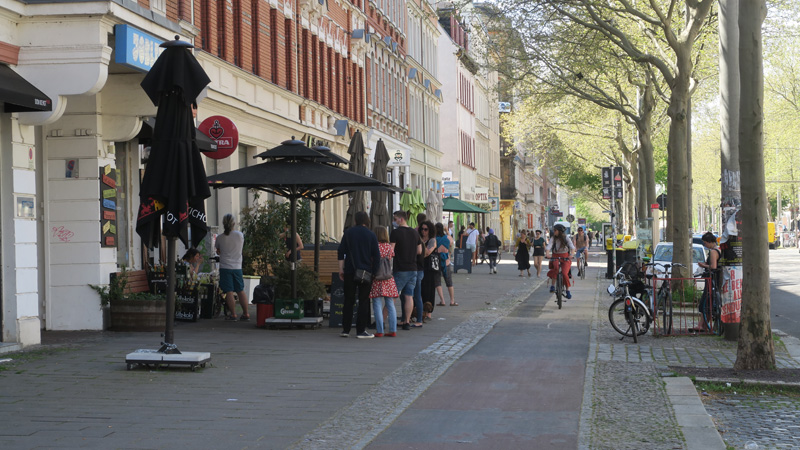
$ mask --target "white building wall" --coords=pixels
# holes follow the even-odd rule
[[[17,115],[0,113],[0,190],[3,194],[3,200],[0,204],[0,217],[2,217],[2,267],[3,330],[2,341],[18,343],[23,346],[40,344],[39,296],[38,291],[38,257],[37,218],[17,218],[16,196],[34,197],[35,203],[39,200],[36,196],[35,149],[36,131],[35,127],[20,125]],[[36,216],[40,216],[40,211],[36,211]]]

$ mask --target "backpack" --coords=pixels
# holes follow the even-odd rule
[[[392,269],[392,265],[390,257],[381,257],[379,263],[377,272],[374,277],[377,280],[387,280],[393,278]]]
[[[485,238],[485,245],[487,250],[499,250],[500,244],[499,239],[495,234],[491,234]]]

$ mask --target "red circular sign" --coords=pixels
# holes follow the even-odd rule
[[[238,145],[239,135],[238,130],[234,123],[229,119],[223,116],[215,116],[207,117],[197,128],[216,142],[218,147],[216,152],[202,152],[208,157],[214,159],[223,159],[231,155],[236,149]]]

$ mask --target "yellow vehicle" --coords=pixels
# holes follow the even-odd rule
[[[776,236],[777,238],[775,223],[773,222],[767,222],[767,236],[769,249],[774,249],[777,247],[776,242]]]

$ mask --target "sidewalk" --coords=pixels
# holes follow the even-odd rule
[[[412,401],[443,371],[533,289],[535,279],[519,278],[512,263],[504,260],[497,275],[489,275],[487,265],[478,265],[470,275],[460,271],[454,278],[458,307],[436,307],[433,320],[422,328],[399,332],[398,337],[364,340],[339,338],[339,329],[325,327],[315,330],[261,330],[251,323],[229,322],[217,319],[175,325],[175,340],[181,351],[211,351],[211,366],[193,373],[181,367],[150,372],[144,369],[126,371],[124,360],[127,353],[140,348],[158,348],[160,333],[68,332],[45,332],[44,341],[56,343],[25,351],[22,361],[15,353],[0,356],[17,360],[0,364],[0,436],[6,448],[278,448],[309,442],[318,448],[347,448],[378,434],[406,402]],[[362,408],[352,402],[376,391],[406,399],[399,402],[380,402],[379,396]],[[347,408],[363,411],[349,423],[329,431],[324,425],[330,418],[345,417]],[[347,444],[341,447],[325,441],[342,435]],[[305,436],[321,436],[320,440],[304,441]],[[390,383],[395,389],[382,388]]]
[[[213,320],[176,324],[176,342],[183,351],[211,351],[211,367],[193,372],[182,368],[126,371],[124,357],[130,350],[158,347],[159,333],[45,332],[45,346],[18,354],[0,355],[0,359],[15,358],[13,363],[0,363],[0,436],[5,448],[163,448],[268,449],[419,448],[707,449],[725,447],[687,378],[663,378],[667,365],[730,366],[735,356],[735,344],[713,337],[655,338],[647,334],[636,344],[619,338],[607,322],[608,303],[600,253],[591,254],[589,274],[572,289],[573,297],[559,311],[547,289],[536,289],[545,279],[518,277],[515,263],[506,258],[493,276],[486,265],[475,266],[471,275],[462,271],[454,276],[458,307],[436,307],[433,321],[416,330],[398,331],[398,338],[340,339],[338,329],[296,330],[261,330],[248,323]],[[799,367],[788,353],[777,354],[780,367]]]

